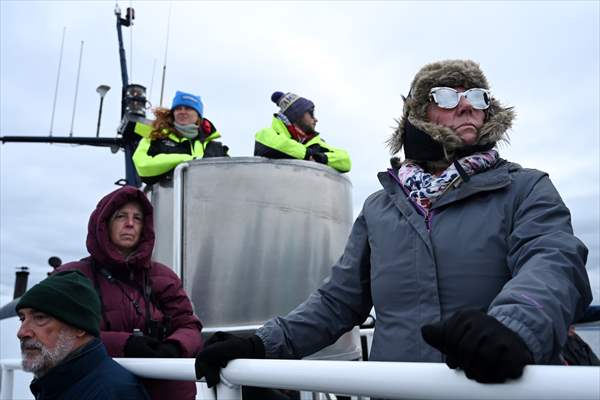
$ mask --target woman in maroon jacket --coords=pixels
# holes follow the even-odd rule
[[[101,338],[111,357],[193,357],[202,349],[201,324],[193,312],[192,305],[182,286],[181,280],[169,267],[151,260],[155,237],[153,227],[153,208],[143,193],[135,188],[126,186],[116,190],[104,197],[90,216],[86,245],[90,256],[79,261],[65,264],[56,271],[77,269],[83,272],[93,282],[102,301]],[[143,383],[153,399],[194,399],[196,394],[195,382],[186,382],[144,379]]]

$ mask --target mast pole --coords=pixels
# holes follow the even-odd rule
[[[117,3],[115,9],[117,33],[118,37],[122,82],[121,111],[121,119],[123,122],[125,115],[125,100],[127,88],[129,85],[129,78],[127,72],[127,66],[124,47],[123,48],[122,26],[129,27],[135,17],[133,8],[128,8],[127,11],[126,18],[121,18],[121,11]],[[141,181],[135,169],[132,158],[137,142],[136,140],[132,141],[124,135],[124,146],[123,144],[125,163],[125,178],[126,184],[138,187],[141,186]]]
[[[121,18],[121,10],[117,4],[115,8],[116,22],[119,50],[119,55],[121,71],[122,85],[122,99],[124,98],[125,90],[129,83],[125,50],[123,44],[122,25],[129,26],[128,20]],[[121,118],[124,114],[124,104],[122,100],[121,105]]]
[[[129,71],[129,76],[132,81],[134,80],[133,77],[133,29],[129,29],[130,36],[129,41],[130,49],[129,58],[130,56]],[[130,7],[128,9],[128,14],[126,15],[126,19],[132,24],[133,21],[130,18],[130,10],[133,10],[132,4],[132,0],[130,0],[129,3]]]

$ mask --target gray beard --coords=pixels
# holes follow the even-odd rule
[[[56,344],[54,348],[49,349],[37,340],[31,338],[21,340],[22,360],[22,367],[24,371],[32,372],[36,378],[40,378],[66,358],[74,349],[76,337],[63,328],[58,335]],[[33,356],[29,355],[22,350],[28,349],[38,349],[39,353]]]

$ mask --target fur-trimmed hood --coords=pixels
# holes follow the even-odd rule
[[[464,146],[463,140],[450,128],[427,121],[427,108],[429,104],[429,92],[434,87],[463,87],[467,90],[473,88],[479,88],[490,89],[488,81],[477,63],[470,60],[445,60],[426,65],[416,74],[407,97],[403,97],[404,102],[403,113],[393,134],[387,142],[393,155],[402,149],[404,142],[404,133],[407,120],[418,129],[428,134],[436,141],[443,145],[447,156],[447,161],[453,161],[455,150]],[[508,139],[507,131],[511,128],[515,113],[511,107],[504,107],[492,96],[490,107],[485,111],[486,115],[484,124],[479,131],[477,145],[485,145]]]

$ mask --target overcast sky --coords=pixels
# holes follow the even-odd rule
[[[368,195],[379,188],[375,173],[388,167],[389,153],[384,144],[402,110],[401,94],[406,94],[414,74],[426,63],[447,58],[470,58],[480,63],[497,98],[516,109],[518,117],[511,133],[511,144],[500,148],[501,157],[548,172],[571,210],[575,232],[590,249],[588,268],[596,303],[600,303],[600,189],[600,86],[599,1],[465,2],[198,2],[120,2],[123,11],[132,4],[137,13],[134,27],[123,31],[130,70],[130,82],[147,86],[152,104],[158,105],[167,33],[167,16],[171,13],[164,105],[169,105],[176,89],[203,95],[206,116],[214,122],[233,156],[252,155],[254,133],[269,124],[275,108],[269,97],[274,90],[293,91],[316,102],[319,131],[330,144],[347,149],[352,157],[353,202],[355,215]],[[48,135],[50,124],[63,26],[66,30],[53,133],[57,136],[69,135],[81,41],[85,41],[73,134],[92,137],[95,133],[99,100],[95,88],[102,83],[113,87],[105,99],[101,135],[114,138],[119,119],[121,86],[113,1],[0,1],[0,135]],[[67,261],[84,257],[87,218],[100,197],[115,188],[113,183],[124,176],[123,153],[113,154],[108,149],[60,145],[8,143],[0,146],[0,299],[7,300],[12,294],[15,267],[25,265],[31,267],[30,285],[42,279],[49,269],[45,261],[53,254]],[[16,383],[18,396],[27,396],[26,376]],[[16,326],[1,324],[3,338],[13,333]],[[17,350],[3,345],[2,356],[18,356]]]
[[[446,58],[470,58],[480,63],[497,98],[516,109],[518,117],[511,133],[511,144],[500,147],[501,157],[548,172],[572,212],[575,232],[590,248],[588,269],[594,288],[595,303],[599,303],[599,207],[599,108],[599,24],[599,1],[466,2],[164,2],[120,1],[123,11],[132,4],[137,13],[133,29],[123,29],[131,82],[147,85],[151,103],[158,105],[167,34],[167,16],[171,13],[164,104],[168,106],[176,89],[203,95],[206,116],[214,122],[233,156],[252,155],[254,133],[269,124],[275,108],[269,97],[274,90],[295,92],[314,101],[321,134],[330,144],[347,149],[351,155],[354,211],[355,215],[368,195],[379,188],[375,173],[388,167],[389,153],[384,144],[402,110],[401,94],[406,94],[414,74],[426,63]],[[50,125],[63,28],[66,32],[53,131],[56,136],[69,135],[81,40],[84,44],[74,128],[75,136],[94,136],[100,99],[94,89],[104,83],[113,88],[105,97],[101,135],[114,138],[119,116],[121,86],[113,1],[0,1],[0,5],[1,77],[0,135],[48,135]],[[41,279],[49,269],[45,261],[54,254],[66,261],[84,257],[87,218],[99,198],[116,187],[112,184],[124,176],[123,153],[113,154],[108,149],[60,145],[7,143],[0,146],[1,293],[12,293],[15,266],[26,265],[32,269],[30,284]]]

